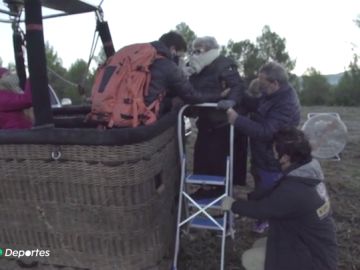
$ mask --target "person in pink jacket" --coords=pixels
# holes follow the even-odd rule
[[[29,81],[26,82],[25,91],[22,91],[18,85],[18,79],[16,75],[10,74],[8,70],[0,67],[0,129],[26,129],[32,127],[32,121],[30,116],[23,111],[32,107],[31,91]]]

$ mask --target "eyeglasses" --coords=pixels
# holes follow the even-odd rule
[[[192,52],[192,54],[198,55],[199,54],[204,53],[204,49],[194,49]]]

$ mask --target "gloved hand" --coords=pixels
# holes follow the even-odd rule
[[[235,201],[235,199],[229,196],[227,196],[222,200],[221,207],[223,211],[227,211],[231,210],[232,205]]]
[[[192,66],[184,66],[182,69],[186,77],[188,78],[192,75],[196,73],[195,67],[194,69]]]
[[[234,107],[236,104],[237,103],[233,100],[228,100],[224,99],[226,100],[220,100],[217,105],[217,107],[218,109],[227,110],[230,108]]]
[[[231,108],[227,110],[228,122],[233,125],[236,121],[239,116],[239,114],[233,109]]]
[[[226,98],[229,94],[231,90],[230,88],[227,88],[223,90],[220,94],[220,95],[222,98]]]

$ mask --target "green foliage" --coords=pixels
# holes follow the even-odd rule
[[[197,37],[195,33],[186,23],[182,22],[180,24],[176,25],[176,31],[180,33],[184,38],[188,46],[188,48],[191,47],[192,42],[194,41],[196,37]]]
[[[329,104],[331,95],[331,86],[323,75],[318,71],[314,67],[307,70],[306,74],[302,76],[302,89],[300,93],[301,104],[309,106],[314,105],[324,105]]]
[[[284,65],[284,66],[288,71],[292,71],[294,69],[296,62],[295,60],[291,60],[289,55],[286,51],[286,39],[281,37],[276,33],[271,31],[269,26],[264,26],[262,31],[262,35],[257,38],[257,45],[259,49],[260,58],[267,62],[272,61],[276,61]]]
[[[102,46],[101,50],[100,50],[98,55],[94,57],[95,62],[99,65],[100,65],[104,64],[107,58],[106,57],[105,51],[104,50]]]
[[[254,43],[249,40],[245,40],[236,42],[230,39],[226,46],[222,45],[220,51],[221,54],[233,58],[239,65],[239,71],[248,83],[255,78],[260,67],[265,63],[269,61],[276,61],[282,64],[289,72],[289,80],[297,90],[303,89],[299,93],[303,105],[360,105],[360,70],[358,64],[358,59],[356,55],[349,67],[349,71],[345,72],[338,85],[333,89],[324,76],[314,68],[309,69],[305,75],[300,78],[290,72],[295,68],[296,61],[291,59],[289,54],[286,50],[286,39],[281,37],[276,33],[271,31],[270,26],[264,26],[261,34]],[[88,74],[87,69],[87,63],[83,60],[78,59],[72,65],[68,71],[62,66],[61,59],[50,45],[46,42],[46,52],[48,67],[55,71],[59,75],[67,80],[76,84],[83,84],[85,88],[85,95],[89,96],[92,83],[94,78],[95,70]],[[57,76],[49,72],[49,82],[57,92],[60,97],[70,97],[75,104],[82,101],[82,96],[79,95],[77,87],[71,86]],[[181,33],[189,46],[197,36],[186,23],[182,22],[176,26],[176,31]],[[106,59],[104,51],[101,50],[95,60],[98,64],[102,64]],[[360,16],[355,21],[360,28]]]
[[[65,96],[72,99],[74,104],[78,104],[82,102],[85,96],[89,96],[93,80],[93,76],[88,72],[88,66],[85,61],[81,59],[77,59],[70,67],[66,75],[66,79],[77,85],[69,85],[65,90]]]
[[[226,55],[236,60],[239,65],[239,70],[240,72],[247,82],[249,82],[257,76],[258,71],[263,64],[270,61],[276,61],[284,65],[284,66],[289,72],[295,68],[295,61],[291,59],[289,55],[286,51],[286,40],[274,32],[271,31],[269,26],[264,26],[262,33],[256,40],[256,43],[253,43],[249,40],[245,40],[237,42],[230,40],[226,47]],[[296,77],[295,75],[290,76],[291,80],[297,84]]]
[[[295,61],[291,59],[289,55],[286,51],[286,40],[274,32],[271,31],[269,26],[264,26],[262,33],[256,40],[255,44],[249,40],[245,40],[237,42],[229,40],[227,46],[221,46],[220,53],[230,57],[238,63],[240,72],[247,82],[249,82],[256,77],[259,69],[263,64],[269,61],[276,61],[284,65],[284,66],[289,72],[295,68]],[[197,36],[186,23],[182,22],[176,26],[176,31],[182,34],[189,46]],[[296,76],[291,76],[294,82],[298,83],[296,80]]]
[[[289,78],[289,80],[290,84],[294,87],[298,94],[300,95],[301,83],[301,78],[300,78],[295,74],[289,72],[288,74]]]
[[[349,70],[345,72],[335,89],[334,96],[335,101],[337,105],[350,106],[360,105],[360,69],[358,63],[358,57],[354,54],[354,59],[349,66]]]
[[[65,97],[64,92],[65,88],[67,87],[67,83],[63,80],[61,78],[65,77],[67,71],[66,70],[63,66],[62,64],[62,60],[55,51],[53,47],[47,42],[46,41],[45,48],[45,52],[47,61],[48,75],[48,80],[49,84],[53,87],[60,99],[64,97]]]
[[[257,73],[259,69],[265,62],[260,56],[259,48],[248,40],[238,42],[234,42],[230,40],[227,45],[228,54],[227,55],[233,59],[238,63],[240,72],[249,82],[253,79],[257,77]]]
[[[84,101],[84,96],[89,96],[94,77],[94,73],[89,73],[87,64],[83,59],[78,59],[70,66],[69,70],[63,67],[61,58],[58,56],[53,47],[46,43],[45,48],[46,52],[48,72],[48,76],[49,84],[53,87],[60,99],[63,98],[70,98],[73,104],[78,104]]]
[[[224,55],[223,56],[227,55],[228,50],[227,50],[226,46],[222,45],[220,47],[220,55]]]

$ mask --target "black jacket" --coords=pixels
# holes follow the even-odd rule
[[[184,100],[187,103],[217,102],[220,98],[220,94],[208,93],[201,93],[195,90],[181,70],[172,59],[170,51],[164,44],[158,41],[150,43],[157,51],[157,53],[163,58],[156,59],[150,68],[151,77],[148,94],[145,98],[145,103],[148,105],[152,103],[158,96],[166,94],[167,97],[173,97],[177,96]]]
[[[258,168],[270,171],[280,171],[279,165],[273,154],[272,143],[273,135],[281,129],[286,127],[297,126],[300,121],[300,104],[295,90],[289,85],[284,85],[276,92],[268,96],[261,98],[257,107],[253,108],[248,108],[249,112],[254,111],[251,115],[251,119],[240,115],[237,119],[234,125],[237,130],[250,138],[251,156],[252,165]],[[245,106],[247,106],[245,97],[243,100]]]
[[[266,251],[265,270],[333,270],[337,269],[337,247],[334,224],[331,215],[330,204],[325,185],[323,182],[323,175],[319,163],[315,160],[312,161],[292,171],[279,180],[278,184],[262,198],[257,201],[236,201],[232,206],[232,211],[241,215],[259,219],[269,219],[269,231]]]
[[[226,98],[233,100],[238,104],[240,103],[244,90],[244,84],[239,74],[236,63],[231,59],[220,55],[209,65],[203,68],[200,73],[194,74],[190,77],[190,81],[194,88],[200,92],[206,94],[220,95],[225,89],[229,88],[230,92]],[[217,126],[222,126],[227,123],[227,117],[224,111],[215,110],[214,108],[197,108],[196,113],[199,117],[199,121],[197,123],[198,127],[213,128]]]

